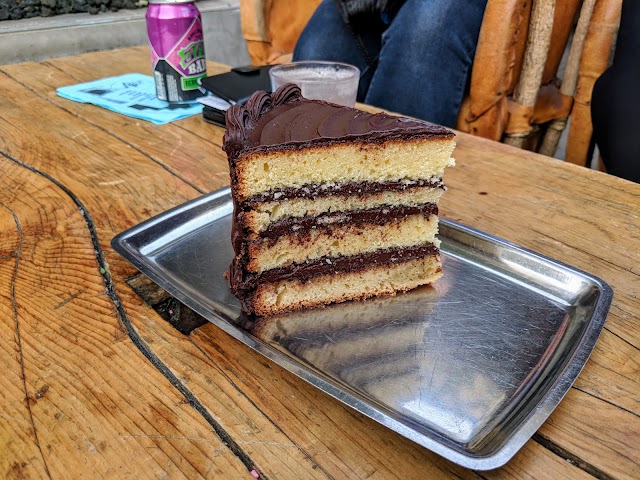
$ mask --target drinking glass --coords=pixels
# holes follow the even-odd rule
[[[273,91],[287,83],[294,83],[300,87],[303,98],[320,100],[351,107],[355,105],[360,73],[357,67],[345,63],[321,61],[302,61],[274,66],[269,72]]]

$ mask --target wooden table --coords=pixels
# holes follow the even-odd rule
[[[196,116],[161,127],[56,96],[56,87],[129,72],[150,73],[148,48],[141,47],[0,67],[0,337],[0,478],[253,478],[400,478],[404,479],[495,478],[640,478],[640,185],[460,133],[455,154],[458,165],[447,173],[448,191],[441,205],[441,214],[596,274],[614,287],[614,302],[595,351],[572,389],[546,423],[507,465],[495,471],[474,472],[457,466],[350,409],[257,354],[209,323],[187,335],[181,334],[132,289],[137,271],[109,246],[114,235],[158,213],[228,184],[226,157],[220,148],[223,131]],[[209,74],[224,70],[225,66],[210,64]],[[171,311],[171,304],[160,298],[155,301]]]

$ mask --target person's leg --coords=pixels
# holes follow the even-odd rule
[[[363,101],[367,92],[371,79],[376,67],[381,43],[382,23],[376,19],[364,19],[351,26],[345,23],[340,13],[336,8],[333,0],[324,0],[318,7],[297,41],[293,54],[293,61],[313,60],[337,61],[352,64],[360,69],[361,75],[358,93],[358,101]]]
[[[455,127],[457,116],[467,85],[486,4],[486,0],[407,0],[383,35],[383,42],[376,71],[371,82],[365,103],[451,127]]]

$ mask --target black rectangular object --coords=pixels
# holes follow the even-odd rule
[[[267,92],[271,92],[271,85],[269,75],[269,71],[273,65],[267,65],[265,66],[251,66],[237,67],[228,72],[210,76],[204,78],[201,82],[202,87],[213,94],[231,103],[244,104],[254,91],[263,90]]]

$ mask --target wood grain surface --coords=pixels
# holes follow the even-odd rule
[[[159,213],[228,184],[227,160],[221,148],[223,130],[197,116],[160,126],[56,96],[57,87],[130,72],[151,73],[148,47],[138,47],[0,67],[0,389],[0,477],[13,478],[338,478],[430,478],[631,479],[640,477],[640,185],[493,142],[459,133],[456,151],[457,166],[447,173],[448,190],[441,204],[441,214],[593,273],[612,285],[615,297],[604,330],[587,365],[564,400],[536,434],[506,466],[490,472],[474,472],[455,465],[357,413],[250,350],[209,323],[184,336],[148,305],[126,281],[138,272],[109,246],[113,236]],[[224,65],[209,64],[209,74],[226,70]]]

